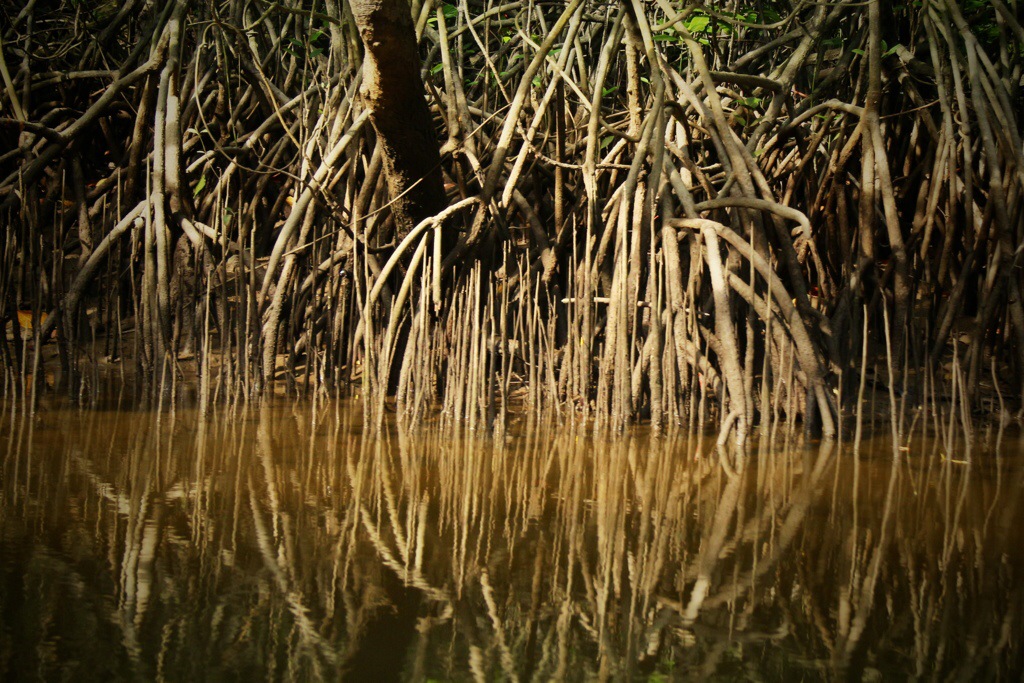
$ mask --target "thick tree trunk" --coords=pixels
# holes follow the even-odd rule
[[[382,148],[384,164],[399,239],[420,221],[441,211],[446,205],[437,136],[425,96],[425,89],[420,74],[420,63],[409,3],[405,0],[351,0],[351,8],[365,48],[362,94],[370,112],[370,119]]]
[[[370,114],[370,120],[377,134],[396,227],[395,244],[403,239],[417,223],[442,211],[446,205],[437,133],[426,101],[415,32],[408,0],[350,0],[350,6],[364,46],[362,95]],[[406,322],[399,330],[394,349],[387,384],[387,393],[392,396],[397,390],[401,367],[408,341],[409,328]],[[449,234],[445,241],[449,246],[455,242]]]

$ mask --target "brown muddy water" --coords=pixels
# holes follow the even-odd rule
[[[214,411],[204,419],[188,408],[149,410],[124,400],[88,410],[57,402],[28,417],[6,403],[0,422],[0,678],[7,680],[771,680],[1020,679],[1024,666],[1024,443],[1018,434],[979,433],[971,448],[917,435],[906,451],[877,436],[860,444],[812,445],[782,437],[754,446],[740,469],[723,467],[709,437],[654,437],[641,430],[600,440],[585,430],[519,422],[499,439],[436,424],[365,437],[358,403],[279,403]]]

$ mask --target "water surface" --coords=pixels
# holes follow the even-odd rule
[[[1024,453],[1019,435],[980,434],[971,448],[917,435],[905,451],[878,437],[859,445],[807,445],[797,439],[755,444],[742,467],[723,467],[709,439],[681,436],[655,438],[643,430],[601,440],[584,430],[517,422],[499,439],[432,423],[409,432],[391,427],[383,437],[364,435],[358,403],[280,403],[215,411],[204,419],[190,409],[150,411],[122,401],[101,409],[54,404],[30,417],[0,403],[0,677],[9,680],[338,680],[789,680],[904,679],[1018,680],[1024,670],[1024,535],[1021,531]]]

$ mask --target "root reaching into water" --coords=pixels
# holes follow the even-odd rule
[[[968,427],[974,410],[1019,405],[1024,375],[1024,309],[1019,262],[1024,222],[1024,153],[1019,125],[1023,33],[1014,4],[998,0],[975,7],[947,0],[887,7],[881,3],[763,3],[744,13],[729,5],[640,3],[414,2],[408,39],[416,41],[430,120],[423,138],[417,97],[386,98],[397,66],[408,89],[410,53],[399,59],[375,43],[366,1],[315,3],[313,10],[225,1],[212,6],[178,1],[118,11],[87,1],[43,13],[32,1],[3,21],[0,108],[0,289],[6,333],[1,346],[5,392],[34,399],[48,373],[60,374],[81,392],[107,361],[157,387],[194,372],[205,402],[275,391],[362,392],[373,425],[391,408],[413,423],[439,408],[447,419],[500,430],[511,409],[553,413],[615,429],[646,419],[657,429],[719,424],[723,442],[743,443],[754,427],[801,420],[811,435],[836,436],[866,369],[884,366],[874,379],[897,413],[919,404]]]

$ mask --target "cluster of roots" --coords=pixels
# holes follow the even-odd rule
[[[423,91],[432,117],[443,189],[405,177],[413,195],[397,194],[403,180],[368,104],[364,44],[355,18],[366,0],[299,2],[30,1],[2,10],[0,116],[0,299],[8,332],[0,346],[7,390],[25,393],[50,361],[81,383],[87,365],[122,358],[157,387],[193,367],[205,400],[264,392],[277,385],[296,391],[360,392],[377,421],[389,405],[410,421],[434,411],[491,426],[516,406],[589,418],[613,428],[648,419],[655,428],[713,423],[738,443],[766,420],[802,420],[811,430],[835,436],[845,407],[870,385],[923,405],[953,405],[959,411],[1017,405],[1024,380],[1024,306],[1020,262],[1024,240],[1024,157],[1020,121],[1024,35],[1016,0],[882,2],[649,2],[415,1],[411,7]],[[426,188],[439,211],[410,226],[404,207]]]

